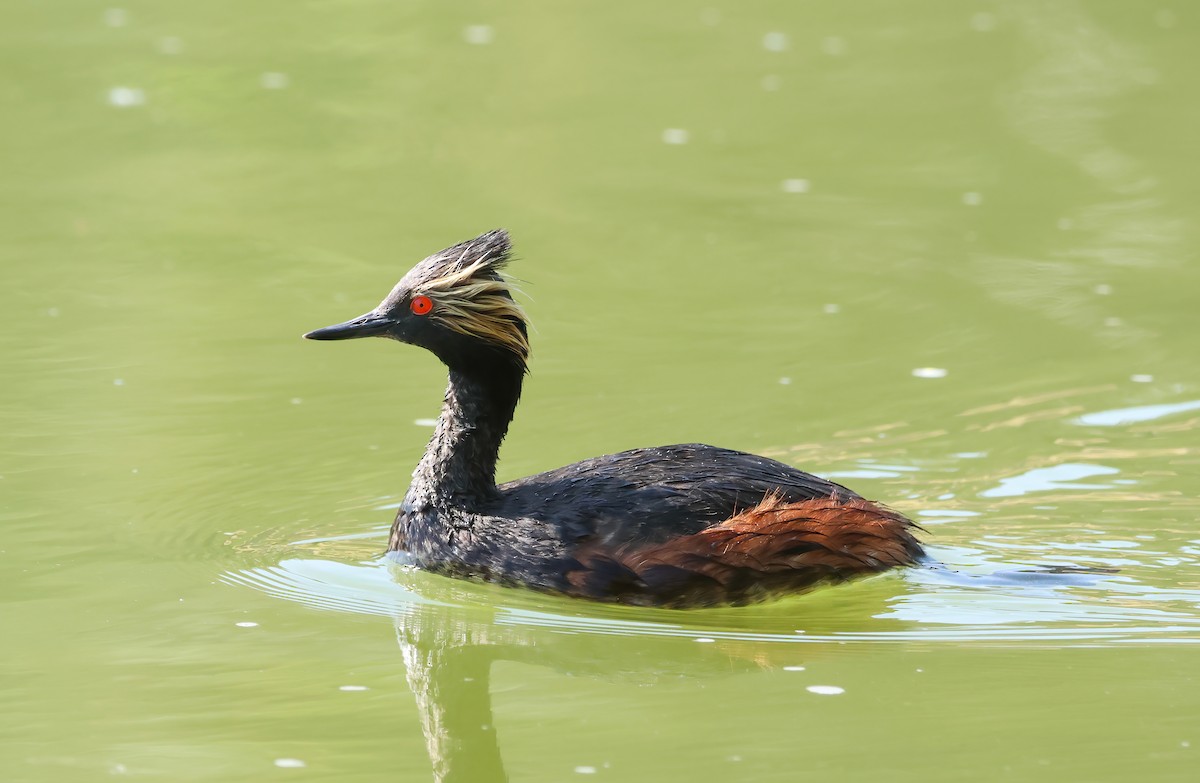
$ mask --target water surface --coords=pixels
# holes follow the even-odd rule
[[[0,8],[6,82],[0,89],[0,263],[9,296],[0,316],[6,382],[0,388],[0,602],[5,632],[0,777],[11,781],[208,780],[645,780],[1192,780],[1200,747],[1200,500],[1196,132],[1197,20],[1187,7],[1102,2],[711,4],[400,4],[377,2],[101,6],[70,0]],[[684,612],[599,605],[421,574],[384,559],[386,530],[438,410],[444,376],[434,358],[393,343],[306,344],[299,333],[366,311],[423,255],[500,225],[513,232],[523,301],[534,322],[532,374],[499,466],[502,480],[630,447],[697,440],[771,455],[890,503],[923,525],[931,559],[921,567],[752,607]]]

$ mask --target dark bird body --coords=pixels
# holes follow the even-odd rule
[[[596,599],[674,606],[748,602],[774,593],[911,564],[923,554],[910,521],[831,482],[761,456],[698,444],[639,449],[594,458],[497,486],[494,479],[497,456],[520,394],[529,349],[525,321],[498,272],[509,257],[509,239],[503,231],[494,231],[431,256],[412,269],[375,310],[351,321],[306,334],[313,339],[383,336],[426,347],[449,367],[449,382],[441,415],[392,528],[388,551],[406,551],[420,566],[438,572],[522,585]]]

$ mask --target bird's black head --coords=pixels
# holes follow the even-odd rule
[[[500,271],[510,258],[511,244],[506,231],[495,230],[432,255],[413,267],[374,310],[344,323],[315,330],[303,335],[310,340],[335,340],[374,336],[387,337],[426,348],[451,367],[465,369],[473,363],[498,361],[513,362],[525,371],[529,348],[525,315],[514,300]]]

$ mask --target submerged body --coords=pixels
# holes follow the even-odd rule
[[[909,520],[836,484],[765,457],[698,444],[639,449],[591,459],[497,486],[494,480],[497,455],[520,395],[528,349],[525,321],[498,273],[510,253],[507,235],[498,230],[429,257],[407,274],[377,309],[354,320],[305,335],[316,340],[382,335],[429,348],[448,366],[450,379],[440,419],[392,528],[388,551],[405,551],[419,566],[439,572],[522,585],[596,599],[671,606],[741,603],[784,591],[914,563],[922,554]]]

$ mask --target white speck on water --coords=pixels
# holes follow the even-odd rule
[[[125,108],[144,105],[145,101],[145,95],[143,90],[139,88],[121,86],[110,88],[108,96],[109,103],[113,106],[121,108]]]
[[[812,693],[820,695],[839,695],[844,693],[845,689],[839,686],[825,685],[813,685],[807,687],[806,690]]]
[[[288,75],[281,72],[264,72],[260,77],[260,84],[265,89],[284,89],[288,87],[290,82]]]
[[[824,53],[831,56],[840,56],[846,53],[848,48],[846,40],[839,36],[829,36],[822,41],[821,48]]]
[[[114,386],[125,386],[125,381],[121,378],[116,378],[112,381]]]
[[[578,774],[594,774],[597,772],[597,768],[593,766],[576,766],[573,771]]]
[[[916,673],[922,673],[925,671],[921,668],[917,668],[916,670],[915,668]]]
[[[109,772],[114,775],[125,774],[129,771],[125,764],[119,763],[115,763],[109,767]]]
[[[685,129],[673,128],[669,128],[662,131],[662,140],[665,144],[674,145],[682,145],[688,143],[690,136],[689,132]]]
[[[795,665],[791,666],[784,666],[782,671],[795,672],[801,672],[806,670],[806,667],[802,666]]]
[[[1176,23],[1176,17],[1173,11],[1166,9],[1160,9],[1154,13],[1154,20],[1157,25],[1165,29],[1174,27]]]
[[[242,621],[234,624],[238,627],[248,628],[255,627],[259,625],[257,622],[247,621]]]
[[[1184,740],[1180,742],[1180,747],[1185,748],[1190,748],[1191,742],[1186,740]]]
[[[715,639],[708,637],[698,637],[693,640],[698,643],[711,643],[715,642]]]
[[[1057,222],[1057,226],[1059,230],[1067,231],[1074,228],[1074,221],[1069,218],[1060,218]]]
[[[486,45],[491,43],[494,39],[494,29],[489,25],[478,24],[466,26],[463,31],[463,38],[468,44],[477,45]]]
[[[1154,381],[1154,376],[1147,374],[1135,374],[1130,377],[1130,381],[1137,383],[1150,383]]]
[[[996,25],[996,19],[993,13],[986,12],[977,12],[971,18],[970,25],[973,30],[980,32],[988,32],[994,29]]]
[[[116,8],[109,8],[104,13],[105,23],[110,27],[116,28],[123,27],[128,23],[128,15],[126,9]]]
[[[306,767],[306,763],[302,760],[294,758],[279,758],[274,760],[274,766],[281,768],[302,768]]]
[[[137,474],[139,473],[139,469],[137,468],[132,468],[131,471],[132,474]]]
[[[962,193],[962,204],[969,206],[978,206],[982,203],[983,199],[982,195],[978,192],[972,191]]]
[[[773,74],[769,74],[764,76],[761,82],[762,89],[766,91],[776,91],[780,89],[782,82],[782,80],[780,76]]]
[[[789,193],[795,193],[800,194],[809,192],[810,188],[810,182],[808,179],[796,178],[784,179],[781,186],[784,192]]]
[[[731,755],[726,757],[729,762],[737,763],[742,761],[743,757],[740,755]]]
[[[938,496],[937,497],[938,500],[946,500],[951,499],[955,497],[955,493],[945,493]]]
[[[183,42],[179,37],[171,36],[167,36],[160,39],[158,46],[159,52],[166,55],[177,55],[183,51]]]
[[[790,385],[793,380],[789,377],[781,377],[778,381],[780,385]]]
[[[297,397],[293,397],[290,401],[292,405],[298,405],[302,404],[302,398]]]
[[[1100,295],[1110,295],[1113,290],[1111,285],[1105,284],[1098,284],[1093,289],[1095,294]]]
[[[370,690],[367,686],[355,685],[344,685],[339,687],[339,691],[348,692],[358,692]]]
[[[61,314],[59,308],[55,307],[52,307],[47,310],[47,315],[50,317],[57,317]]]
[[[762,41],[762,45],[767,51],[778,52],[786,51],[790,45],[790,40],[786,33],[777,31],[773,31],[765,34]]]
[[[912,369],[911,373],[913,377],[927,379],[939,379],[948,376],[948,370],[944,368],[930,367],[920,367]]]
[[[840,305],[832,303],[828,303],[823,306],[823,312],[830,315],[840,313]]]
[[[437,419],[433,418],[418,418],[413,421],[414,425],[418,426],[429,427],[434,427],[437,423]]]
[[[1106,317],[1103,322],[1104,326],[1109,327],[1118,327],[1124,324],[1121,318],[1115,317]]]
[[[952,456],[962,459],[979,459],[987,456],[987,452],[961,452],[952,454]]]

